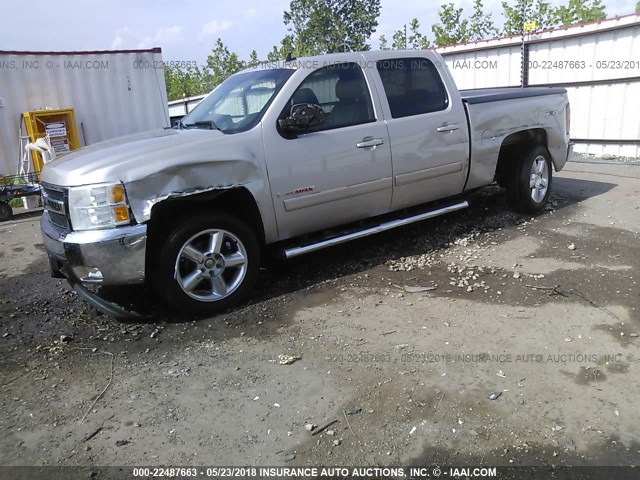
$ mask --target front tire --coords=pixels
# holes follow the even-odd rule
[[[550,194],[552,181],[552,164],[548,150],[542,146],[536,146],[525,153],[513,167],[506,182],[507,196],[509,204],[514,210],[526,213],[539,213],[546,205]]]
[[[256,282],[261,262],[260,246],[251,228],[235,217],[221,213],[199,214],[186,220],[175,228],[168,236],[158,259],[158,277],[156,281],[157,288],[164,299],[177,310],[203,314],[213,314],[227,309],[236,304],[250,292]]]

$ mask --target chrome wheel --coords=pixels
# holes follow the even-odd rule
[[[174,277],[181,289],[190,297],[202,302],[213,302],[221,300],[231,295],[242,283],[247,273],[248,259],[246,248],[237,236],[228,231],[219,229],[209,229],[195,234],[184,243],[177,256],[174,271]]]
[[[538,155],[534,160],[531,168],[529,185],[531,198],[534,202],[539,203],[543,201],[546,195],[549,183],[549,170],[547,162],[544,156]]]

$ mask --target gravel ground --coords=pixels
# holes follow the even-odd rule
[[[610,165],[621,164],[640,165],[640,158],[631,156],[622,156],[610,154],[606,154],[599,156],[592,154],[573,152],[569,159],[570,162],[587,163],[608,164]]]
[[[259,288],[247,303],[218,317],[196,320],[163,316],[156,300],[140,289],[110,295],[144,296],[144,303],[159,319],[143,323],[121,323],[93,311],[60,281],[49,277],[38,226],[39,212],[21,213],[0,227],[0,464],[5,465],[392,465],[396,464],[581,465],[638,465],[640,458],[639,362],[640,304],[637,273],[640,265],[640,170],[633,166],[569,164],[555,179],[555,192],[548,210],[533,218],[509,212],[499,189],[489,188],[475,194],[469,209],[303,257],[262,272]],[[280,365],[280,353],[297,358],[292,364]],[[338,421],[315,436],[314,431],[333,419]]]

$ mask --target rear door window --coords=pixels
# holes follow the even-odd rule
[[[447,93],[437,68],[431,61],[425,58],[401,58],[397,59],[381,60],[377,62],[376,66],[381,78],[393,119],[443,110],[447,108],[449,101]]]

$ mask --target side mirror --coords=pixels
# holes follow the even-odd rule
[[[311,127],[321,124],[325,121],[325,116],[324,112],[320,106],[316,104],[306,103],[292,105],[289,116],[279,120],[280,127],[286,132],[302,132]]]

